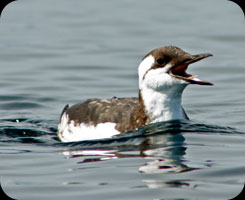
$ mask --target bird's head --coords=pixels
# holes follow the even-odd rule
[[[208,53],[202,54],[192,55],[183,51],[183,50],[177,47],[171,46],[167,46],[159,48],[153,50],[145,56],[140,64],[138,69],[139,79],[139,89],[142,90],[145,88],[151,89],[155,91],[162,92],[170,91],[175,92],[179,90],[183,90],[186,86],[190,84],[207,85],[213,85],[212,83],[201,80],[195,76],[187,73],[187,69],[189,65],[207,57],[211,56],[213,55]]]

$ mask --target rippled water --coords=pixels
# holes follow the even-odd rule
[[[244,54],[245,34],[243,13],[237,5],[229,1],[197,0],[172,0],[112,1],[106,0],[78,1],[52,0],[52,5],[47,5],[48,0],[28,0],[12,2],[3,12],[0,21],[0,86],[0,181],[5,192],[13,198],[18,199],[130,199],[232,199],[242,190],[245,178],[245,129]],[[154,48],[169,44],[178,46],[193,54],[210,52],[215,55],[190,67],[189,72],[215,84],[213,87],[189,86],[184,93],[183,105],[192,121],[178,121],[154,124],[112,139],[65,143],[60,143],[56,135],[59,116],[65,104],[73,104],[92,97],[103,98],[137,96],[137,67],[142,57]]]

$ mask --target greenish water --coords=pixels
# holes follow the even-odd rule
[[[237,5],[229,1],[221,0],[188,0],[184,2],[180,0],[124,1],[95,0],[87,1],[74,0],[70,1],[54,0],[49,5],[47,0],[19,0],[8,5],[2,14],[0,21],[0,141],[0,182],[5,192],[14,199],[86,199],[129,199],[230,199],[239,194],[243,187],[245,179],[245,125],[244,121],[245,111],[244,71],[245,33],[243,13]],[[59,142],[56,133],[60,113],[67,103],[73,104],[92,97],[103,98],[137,96],[137,67],[143,56],[151,50],[164,45],[175,45],[193,54],[210,52],[215,56],[189,67],[189,72],[215,84],[213,87],[191,86],[184,91],[183,105],[191,120],[190,122],[176,122],[160,123],[141,128],[138,132],[123,134],[118,138],[93,141],[88,141],[64,144]]]

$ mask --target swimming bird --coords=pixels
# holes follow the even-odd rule
[[[189,65],[213,55],[209,53],[192,55],[175,46],[164,46],[155,49],[148,53],[142,60],[138,68],[138,79],[139,87],[138,98],[124,98],[98,99],[97,98],[89,99],[84,102],[76,104],[70,107],[66,105],[61,115],[58,127],[58,136],[62,142],[66,142],[99,139],[111,137],[130,130],[135,130],[140,127],[152,123],[174,120],[185,120],[189,119],[181,104],[182,100],[182,94],[185,88],[190,84],[205,85],[213,85],[212,83],[204,81],[186,72]]]

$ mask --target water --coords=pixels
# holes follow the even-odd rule
[[[80,1],[53,0],[49,6],[47,0],[25,0],[11,3],[3,12],[0,21],[0,70],[0,154],[1,160],[0,180],[5,192],[14,199],[106,199],[232,199],[242,190],[245,178],[245,130],[244,54],[245,34],[243,13],[234,2],[220,0],[214,1],[189,0],[184,2],[180,0],[104,1],[106,0]],[[66,103],[73,104],[92,97],[103,98],[137,96],[137,67],[142,57],[154,48],[169,44],[178,46],[193,54],[210,52],[214,57],[206,59],[190,67],[189,72],[193,74],[199,74],[200,78],[214,83],[215,87],[189,86],[184,93],[183,104],[191,120],[190,122],[174,122],[154,124],[147,127],[142,127],[139,131],[121,135],[119,138],[63,144],[58,139],[56,135],[59,116]]]

